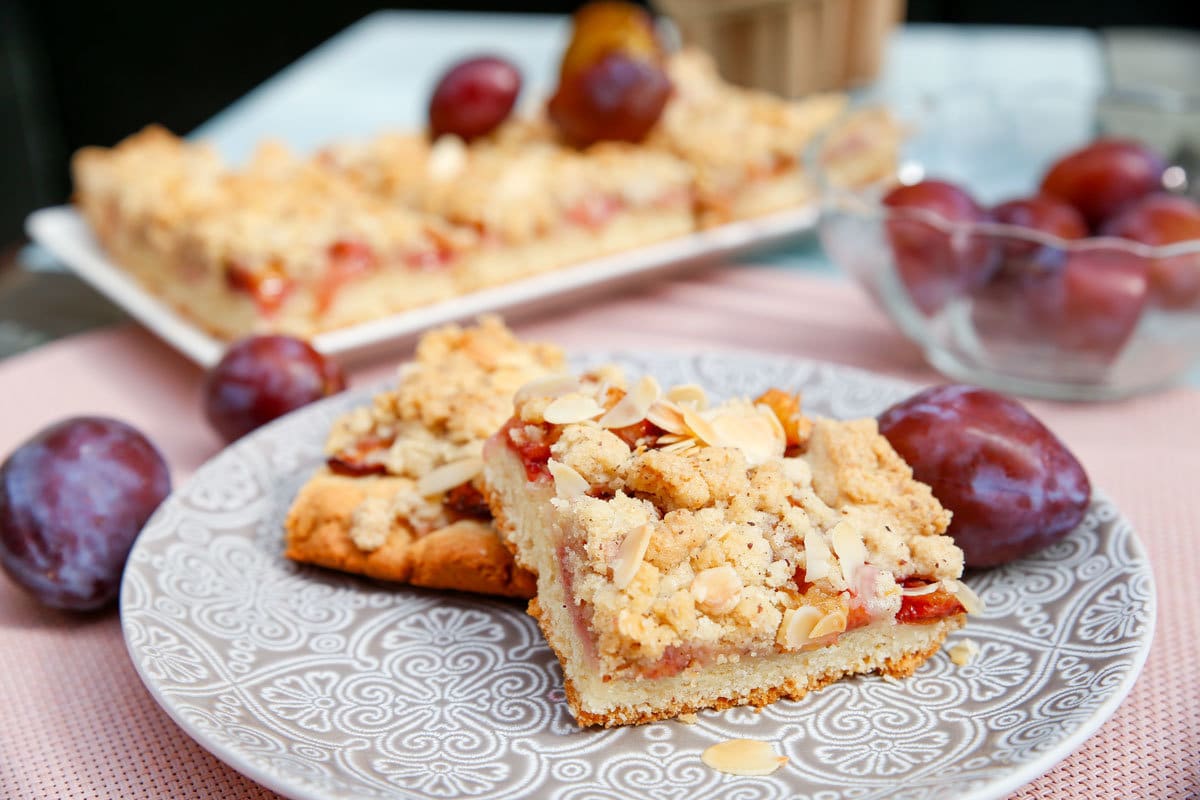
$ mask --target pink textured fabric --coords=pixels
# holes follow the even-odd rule
[[[1200,471],[1200,392],[1181,389],[1118,404],[1087,406],[1029,404],[1079,454],[1091,475],[1133,521],[1154,562],[1160,601],[1156,640],[1145,670],[1123,707],[1082,748],[1043,777],[1016,793],[1015,798],[1200,798],[1200,620],[1192,591],[1200,574],[1200,513],[1195,484]],[[275,797],[204,752],[161,711],[140,683],[126,655],[115,613],[81,619],[43,610],[0,577],[0,798],[142,798]],[[937,381],[918,355],[855,288],[844,283],[742,267],[652,286],[632,296],[595,302],[518,326],[524,334],[550,337],[574,348],[751,349],[835,361],[921,381]],[[119,416],[141,427],[167,453],[177,484],[221,446],[201,421],[198,402],[200,373],[140,329],[126,327],[59,342],[0,365],[0,453],[6,453],[41,426],[71,414],[100,413]],[[360,369],[354,378],[360,385],[391,373],[393,362]]]

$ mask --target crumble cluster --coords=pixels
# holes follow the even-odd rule
[[[528,382],[563,369],[563,354],[554,346],[519,341],[496,316],[488,316],[473,327],[446,326],[424,336],[418,346],[415,360],[402,369],[397,388],[376,395],[371,405],[352,410],[335,421],[325,447],[330,456],[343,455],[365,465],[378,465],[386,474],[405,480],[385,509],[379,501],[355,514],[352,536],[361,549],[371,550],[382,544],[376,531],[382,521],[402,517],[420,534],[452,522],[442,501],[447,490],[478,478],[483,441],[502,426],[510,413],[512,398],[517,389]]]
[[[668,70],[680,101],[668,104],[660,124],[649,138],[653,145],[677,154],[697,167],[697,181],[702,192],[715,192],[757,177],[770,177],[795,166],[810,141],[845,110],[848,98],[841,94],[817,94],[801,100],[786,100],[768,93],[736,87],[721,80],[711,57],[702,51],[690,48],[669,60]]]
[[[643,208],[669,204],[684,206],[690,203],[692,171],[684,161],[667,152],[621,143],[602,143],[582,151],[559,144],[545,120],[510,120],[489,136],[467,145],[456,136],[443,136],[431,144],[424,135],[390,135],[370,142],[338,146],[327,151],[324,158],[370,189],[513,245],[534,241],[566,223],[600,227],[612,213],[628,207]]]

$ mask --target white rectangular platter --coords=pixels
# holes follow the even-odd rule
[[[316,336],[312,343],[321,351],[344,360],[356,360],[402,346],[428,327],[489,312],[526,310],[583,293],[604,293],[674,271],[694,267],[781,242],[813,228],[819,213],[816,206],[807,206],[752,220],[736,222],[645,247],[581,263],[530,278]],[[83,279],[173,347],[201,366],[210,366],[219,359],[225,345],[147,291],[125,271],[111,261],[77,211],[68,205],[36,210],[26,221],[27,234]]]

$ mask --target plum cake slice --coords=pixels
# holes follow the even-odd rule
[[[327,440],[327,462],[303,485],[286,519],[286,556],[294,560],[381,579],[428,587],[528,598],[534,594],[533,576],[514,565],[512,555],[495,534],[488,508],[479,489],[483,441],[508,418],[515,390],[532,379],[564,369],[561,351],[553,346],[518,340],[497,317],[487,317],[467,328],[451,325],[429,332],[418,343],[415,361],[403,367],[397,386],[376,395],[371,404],[350,411],[335,422]]]
[[[875,672],[897,677],[912,675],[979,602],[960,579],[963,554],[944,533],[951,517],[867,419],[846,421],[803,416],[798,397],[779,390],[710,407],[699,386],[680,386],[665,392],[648,376],[628,390],[609,375],[537,380],[516,393],[514,416],[484,446],[484,490],[499,530],[520,565],[537,575],[537,597],[529,606],[563,667],[568,703],[579,724],[611,726],[673,717],[683,713],[792,699],[849,675]]]

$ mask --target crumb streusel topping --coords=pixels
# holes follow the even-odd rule
[[[721,79],[710,56],[695,48],[687,48],[669,59],[668,70],[676,90],[676,98],[666,106],[662,119],[648,140],[652,145],[677,154],[697,166],[701,189],[711,191],[746,179],[749,175],[769,175],[778,169],[792,166],[815,135],[844,110],[847,100],[843,93],[820,94],[798,101],[786,100],[768,93],[732,86]]]
[[[518,398],[516,417],[551,441],[548,467],[562,539],[560,559],[577,606],[590,622],[605,675],[631,669],[653,677],[655,668],[678,671],[694,661],[725,660],[828,644],[841,630],[875,620],[894,619],[908,591],[961,591],[962,553],[944,533],[951,517],[878,432],[874,420],[841,421],[803,416],[798,397],[774,390],[755,400],[736,399],[708,409],[698,387],[678,387],[665,394],[648,378],[627,392],[559,382],[554,391]],[[920,579],[921,589],[904,588],[909,578]]]
[[[426,334],[419,343],[414,361],[402,368],[397,388],[376,395],[371,405],[350,411],[335,422],[325,446],[333,465],[342,464],[360,474],[382,474],[398,479],[398,489],[387,508],[364,508],[356,516],[351,535],[360,548],[370,550],[383,544],[372,531],[389,528],[379,522],[402,517],[418,534],[442,527],[453,521],[444,501],[449,490],[478,481],[482,465],[481,452],[484,440],[506,422],[516,390],[530,381],[564,369],[562,351],[551,345],[521,342],[497,317],[487,316],[472,327],[447,326]]]
[[[509,121],[491,136],[466,144],[457,137],[445,134],[432,143],[423,135],[381,137],[371,141],[331,148],[322,156],[326,162],[337,166],[355,181],[377,193],[511,243],[529,242],[566,224],[599,225],[618,207],[649,207],[666,202],[689,205],[693,170],[678,157],[664,151],[613,142],[602,143],[581,151],[557,143],[553,130],[541,119]]]

